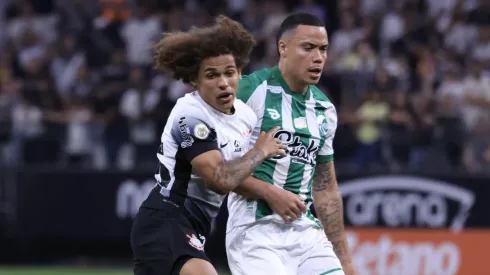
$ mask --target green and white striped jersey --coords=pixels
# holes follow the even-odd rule
[[[337,114],[334,106],[325,95],[315,86],[310,86],[305,95],[291,91],[277,67],[264,69],[243,77],[240,81],[237,97],[253,109],[259,119],[253,131],[250,142],[252,147],[262,130],[266,132],[276,126],[281,127],[275,136],[288,145],[288,153],[287,157],[269,159],[262,163],[253,174],[254,177],[294,193],[302,197],[308,206],[312,203],[311,185],[316,164],[328,162],[333,160],[333,149],[332,144],[337,124]],[[229,218],[229,228],[265,219],[282,220],[279,215],[273,213],[264,200],[249,200],[235,193],[230,193],[228,200]],[[320,226],[319,221],[308,211],[301,219],[294,223]]]

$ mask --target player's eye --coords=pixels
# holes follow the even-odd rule
[[[322,47],[319,49],[323,52],[327,52],[328,48],[326,45],[325,47]]]
[[[235,71],[231,70],[232,71],[227,71],[226,74],[226,76],[231,77],[235,75]]]
[[[216,75],[217,74],[211,73],[209,74],[207,74],[206,77],[210,79],[214,78]]]

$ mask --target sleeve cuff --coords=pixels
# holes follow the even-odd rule
[[[326,163],[330,162],[334,160],[334,156],[333,154],[331,155],[318,155],[316,159],[317,163]]]

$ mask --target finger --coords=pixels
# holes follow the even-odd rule
[[[285,150],[281,149],[278,149],[277,152],[278,155],[282,156],[286,156],[287,155]]]
[[[303,214],[299,207],[295,204],[290,208],[290,211],[292,211],[298,219],[299,218],[303,215],[301,214]]]
[[[306,205],[304,204],[303,200],[299,200],[295,202],[297,203],[296,204],[298,208],[301,212],[302,213],[306,213],[307,209]]]
[[[283,144],[280,144],[279,147],[279,149],[287,150],[288,148],[288,146]]]
[[[287,216],[289,216],[290,223],[291,222],[298,219],[298,216],[292,211],[288,211],[287,214]]]
[[[276,138],[275,137],[274,141],[279,144],[282,144],[282,141],[280,139]]]
[[[282,215],[280,215],[283,220],[286,224],[290,223],[290,219],[289,216],[288,216],[284,214]]]
[[[272,128],[268,133],[268,134],[272,135],[280,129],[280,127],[278,126],[276,126]]]

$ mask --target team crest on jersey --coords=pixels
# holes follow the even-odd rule
[[[326,119],[325,116],[321,115],[320,114],[317,118],[317,121],[320,132],[322,135],[326,135],[328,131],[328,124]]]
[[[284,144],[288,146],[287,153],[291,156],[292,162],[297,163],[314,165],[316,163],[315,158],[319,149],[319,145],[317,141],[313,139],[310,140],[308,146],[305,146],[301,141],[300,137],[296,136],[292,133],[288,131],[284,130],[280,130],[275,133],[274,138],[280,139]],[[272,159],[279,159],[283,158],[282,156],[280,157],[275,157]]]
[[[194,128],[193,131],[195,137],[201,139],[206,139],[209,135],[210,131],[206,125],[202,123],[198,123]]]
[[[189,235],[190,234],[186,234],[186,237],[189,238],[189,244],[194,248],[200,251],[204,251],[205,240],[204,237],[201,237],[202,240],[203,238],[203,242],[198,238],[197,238],[195,234]]]

